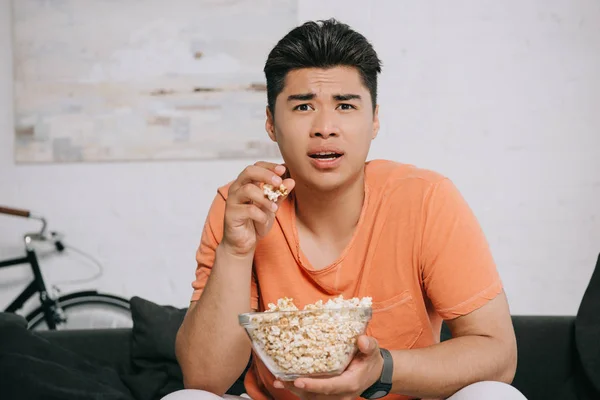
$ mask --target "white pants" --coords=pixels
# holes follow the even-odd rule
[[[453,395],[447,400],[526,400],[525,396],[512,386],[500,382],[488,381],[483,381],[467,386]],[[175,392],[166,396],[161,400],[222,400],[222,398],[212,393],[204,391],[188,389]],[[247,400],[247,398],[235,396],[225,395],[224,398],[234,400]]]

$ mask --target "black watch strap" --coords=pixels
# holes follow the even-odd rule
[[[363,392],[360,396],[366,399],[378,399],[385,396],[390,393],[392,388],[393,368],[393,359],[390,352],[386,349],[381,348],[380,351],[384,362],[382,372],[380,378],[372,385]]]
[[[391,353],[386,349],[381,348],[380,350],[383,358],[384,364],[380,380],[381,383],[388,384],[392,385],[393,371],[393,359]]]

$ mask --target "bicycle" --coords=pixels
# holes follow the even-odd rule
[[[21,257],[0,260],[0,268],[24,264],[29,264],[33,273],[33,279],[29,284],[4,311],[14,313],[22,309],[26,302],[39,292],[40,305],[25,316],[28,323],[28,329],[37,330],[123,328],[132,326],[132,320],[129,301],[121,297],[92,290],[74,292],[59,297],[48,291],[42,273],[34,245],[43,242],[51,244],[58,253],[62,253],[67,249],[78,251],[63,243],[64,235],[57,232],[47,232],[47,222],[45,218],[25,210],[0,206],[0,214],[37,220],[41,222],[42,226],[39,232],[24,234],[25,255]],[[77,251],[86,256],[85,252]]]

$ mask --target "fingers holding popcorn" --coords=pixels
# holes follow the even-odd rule
[[[266,162],[258,162],[245,168],[234,182],[230,185],[226,202],[224,226],[224,233],[222,242],[229,251],[237,255],[246,255],[251,254],[255,247],[258,239],[267,235],[273,224],[276,212],[283,200],[293,188],[295,184],[291,178],[284,179],[286,168],[282,165]],[[280,191],[275,196],[275,201],[269,200],[274,198],[271,192],[275,192]],[[265,196],[265,191],[269,192]]]
[[[293,189],[295,185],[295,181],[290,178],[282,178],[286,171],[285,166],[272,164],[273,163],[258,162],[255,165],[265,168],[272,168],[275,173],[282,177],[281,182],[275,179],[270,182],[263,181],[260,185],[266,198],[275,203],[280,204],[280,201],[286,198]]]
[[[274,185],[281,185],[284,180],[280,177],[285,171],[285,167],[277,164],[261,162],[257,162],[256,164],[248,166],[241,172],[235,182],[230,186],[230,191],[235,191],[244,185],[251,183],[266,183]]]
[[[252,183],[248,183],[239,188],[237,192],[239,202],[243,204],[253,204],[264,210],[266,212],[275,212],[277,209],[277,205],[271,201],[264,195],[264,191],[256,185]]]

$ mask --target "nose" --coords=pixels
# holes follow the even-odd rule
[[[339,126],[337,122],[334,114],[323,110],[319,110],[321,111],[315,113],[315,115],[311,129],[311,138],[320,137],[326,139],[330,137],[334,137],[339,136],[340,132]]]

